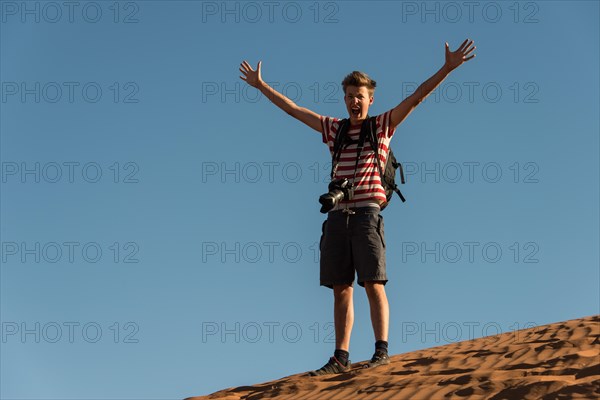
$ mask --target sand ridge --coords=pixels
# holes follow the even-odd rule
[[[492,336],[454,343],[392,356],[390,364],[372,369],[364,369],[365,361],[353,364],[351,371],[344,374],[310,377],[305,372],[262,384],[226,389],[206,396],[192,397],[185,400],[255,400],[262,399],[327,400],[355,399],[360,400],[412,399],[416,400],[455,399],[523,400],[536,399],[591,399],[600,398],[600,314]]]

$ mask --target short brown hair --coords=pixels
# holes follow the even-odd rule
[[[372,80],[368,75],[362,72],[358,71],[354,71],[347,75],[342,82],[343,89],[345,94],[348,86],[354,86],[358,87],[365,86],[368,90],[370,96],[374,96],[373,95],[376,85],[376,81]]]

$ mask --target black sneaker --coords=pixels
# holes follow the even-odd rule
[[[380,365],[386,365],[390,363],[390,360],[388,354],[383,352],[377,351],[376,351],[372,358],[366,366],[365,364],[365,368],[372,368],[376,367]]]
[[[351,361],[349,359],[346,365],[342,364],[337,358],[331,357],[328,362],[328,363],[318,370],[312,371],[308,374],[311,376],[334,374],[346,372],[350,370]]]

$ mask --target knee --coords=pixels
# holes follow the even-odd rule
[[[385,294],[385,286],[382,282],[376,281],[369,281],[364,283],[365,291],[366,289],[367,296],[371,297],[372,296],[378,297],[386,295]]]
[[[352,297],[353,292],[353,288],[352,285],[348,285],[344,284],[346,285],[335,285],[333,286],[334,296],[336,300],[346,300]]]

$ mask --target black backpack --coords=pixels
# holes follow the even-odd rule
[[[361,127],[361,130],[358,142],[350,140],[348,133],[350,124],[347,118],[341,120],[338,126],[338,131],[334,143],[334,150],[332,160],[331,178],[333,179],[337,163],[339,162],[342,148],[354,143],[358,143],[357,156],[357,161],[356,165],[358,165],[358,157],[362,151],[365,140],[369,140],[370,144],[374,151],[383,187],[386,193],[387,203],[380,208],[383,210],[391,200],[395,191],[402,201],[406,201],[395,182],[396,170],[400,169],[401,184],[405,184],[405,180],[402,166],[396,159],[391,148],[389,148],[388,156],[386,160],[385,171],[383,171],[379,162],[379,152],[378,139],[376,133],[376,118],[367,116]]]

